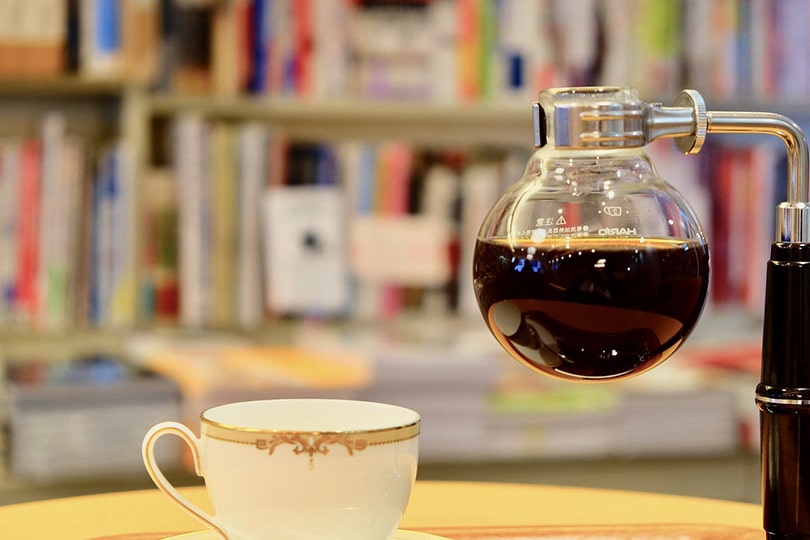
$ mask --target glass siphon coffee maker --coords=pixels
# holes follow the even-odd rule
[[[522,175],[495,203],[479,229],[473,263],[474,289],[482,315],[493,336],[513,357],[533,370],[556,378],[578,382],[604,382],[625,379],[647,371],[667,359],[693,331],[705,302],[709,279],[709,250],[705,235],[689,203],[656,173],[644,147],[656,138],[672,138],[682,153],[698,153],[708,133],[751,133],[777,135],[786,145],[788,156],[788,200],[778,205],[776,235],[767,274],[761,381],[756,390],[756,402],[760,410],[764,526],[768,539],[810,539],[810,202],[807,138],[791,119],[774,113],[708,111],[699,92],[684,89],[671,107],[641,101],[635,89],[619,87],[582,87],[544,90],[533,107],[536,149]]]

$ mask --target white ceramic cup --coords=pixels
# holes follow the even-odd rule
[[[412,410],[388,404],[334,399],[280,399],[234,403],[211,408],[201,414],[199,439],[186,425],[175,422],[162,422],[152,427],[143,438],[143,456],[147,471],[159,489],[185,510],[225,538],[233,540],[283,539],[288,540],[385,540],[394,534],[407,505],[417,472],[420,415]],[[167,480],[155,460],[155,443],[164,434],[178,435],[190,447],[197,474],[203,477],[214,509],[213,515],[202,510],[183,497]]]

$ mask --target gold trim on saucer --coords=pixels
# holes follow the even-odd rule
[[[400,529],[397,529],[389,540],[450,540],[443,536],[439,536],[423,531],[420,532]],[[179,534],[164,538],[163,540],[172,540],[189,539],[193,538],[197,540],[221,540],[221,537],[213,531],[198,531],[195,532]]]

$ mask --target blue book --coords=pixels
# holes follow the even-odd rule
[[[121,47],[121,39],[120,16],[121,2],[118,0],[95,0],[95,16],[94,41],[96,50],[103,53],[113,53],[118,51]]]
[[[91,75],[104,77],[118,75],[123,67],[122,16],[123,0],[80,0],[79,9],[80,34],[78,38],[79,54],[79,67],[82,72]]]
[[[271,0],[253,0],[251,19],[253,25],[251,39],[251,72],[247,87],[251,93],[261,94],[267,90],[268,61],[268,49],[273,21],[270,16],[272,12]]]

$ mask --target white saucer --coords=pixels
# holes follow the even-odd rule
[[[389,540],[448,540],[447,538],[427,533],[398,529]],[[200,531],[198,532],[186,533],[167,537],[163,540],[223,540],[218,534],[212,531]]]

